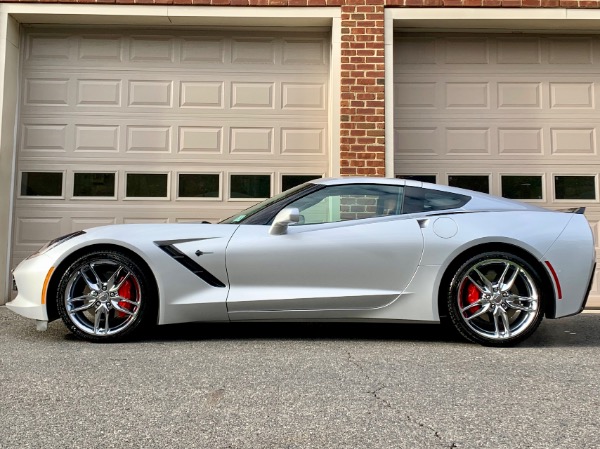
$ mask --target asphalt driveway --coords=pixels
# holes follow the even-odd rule
[[[533,338],[515,349],[492,349],[469,344],[447,333],[439,326],[421,325],[319,324],[255,324],[213,325],[199,324],[159,328],[151,339],[135,343],[103,345],[74,340],[59,321],[51,324],[47,333],[38,333],[32,323],[0,307],[0,448],[475,448],[600,448],[600,314],[585,314],[556,321],[545,321]]]

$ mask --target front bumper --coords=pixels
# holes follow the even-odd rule
[[[18,314],[27,318],[43,321],[47,321],[48,319],[46,304],[42,303],[44,282],[49,271],[52,267],[52,260],[44,255],[40,255],[31,259],[25,260],[14,270],[13,275],[18,289],[18,293],[16,298],[5,305],[8,309]]]

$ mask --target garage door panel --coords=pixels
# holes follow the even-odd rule
[[[429,73],[440,72],[448,72],[450,66],[453,73],[469,73],[474,66],[478,73],[513,73],[516,66],[520,73],[573,73],[571,66],[577,66],[577,73],[593,73],[600,56],[599,40],[594,36],[566,36],[554,35],[538,36],[474,35],[473,34],[454,35],[411,36],[406,34],[396,41],[394,48],[394,60],[397,65],[407,65],[405,72],[424,72],[426,67]]]
[[[74,157],[88,158],[95,157],[105,157],[127,160],[134,153],[158,154],[162,158],[178,158],[184,153],[189,157],[201,157],[213,154],[221,154],[225,157],[235,157],[245,150],[280,156],[288,159],[301,155],[315,155],[326,157],[327,128],[323,121],[315,121],[313,117],[294,115],[287,119],[279,119],[277,125],[273,126],[273,120],[255,118],[244,120],[228,120],[224,117],[201,121],[184,118],[169,120],[119,118],[98,119],[77,117],[72,124],[64,124],[65,119],[25,119],[21,126],[21,156],[24,161],[32,158],[53,156],[67,161]]]
[[[435,116],[416,121],[413,117],[404,119],[401,114],[395,121],[395,154],[404,155],[407,159],[424,157],[428,155],[445,155],[451,158],[459,158],[473,154],[486,155],[490,161],[517,157],[521,160],[534,160],[539,164],[553,164],[569,162],[587,164],[590,156],[597,156],[598,152],[597,138],[600,128],[597,122],[585,121],[575,119],[553,120],[541,120],[537,118],[518,122],[491,118],[487,120],[477,119],[464,119],[458,120]]]
[[[35,73],[25,79],[25,89],[22,113],[28,115],[61,116],[68,115],[108,113],[133,115],[167,111],[172,114],[211,116],[214,112],[224,115],[240,115],[240,109],[249,110],[265,116],[294,114],[301,115],[306,111],[311,111],[322,117],[326,116],[327,97],[328,93],[326,81],[323,76],[307,76],[296,74],[285,74],[272,81],[265,81],[264,76],[236,74],[228,77],[211,75],[199,76],[169,76],[167,80],[164,73],[122,76],[117,73],[103,73],[104,77],[79,73],[59,78],[53,77],[51,72]]]
[[[232,30],[226,33],[216,30],[203,34],[175,34],[171,31],[141,30],[135,33],[93,32],[85,29],[73,30],[73,34],[66,34],[50,32],[31,32],[27,35],[25,49],[25,64],[38,68],[62,66],[67,69],[71,66],[81,69],[96,68],[100,61],[106,69],[123,69],[123,63],[141,68],[170,71],[175,67],[182,70],[196,69],[199,63],[206,69],[224,71],[239,71],[241,65],[244,71],[262,73],[266,65],[280,65],[282,71],[314,73],[318,71],[327,74],[329,62],[329,46],[326,32],[312,31],[286,31],[285,35],[257,30],[248,32]]]
[[[436,75],[419,75],[413,82],[410,78],[409,74],[405,74],[401,81],[395,83],[395,108],[401,113],[412,113],[424,116],[432,114],[446,114],[452,112],[458,115],[471,115],[482,114],[486,116],[514,114],[518,116],[530,116],[535,113],[550,118],[563,117],[566,111],[585,116],[592,111],[597,103],[598,95],[598,82],[588,77],[572,76],[536,78],[533,82],[530,77],[503,76],[485,76],[489,79],[483,83],[481,77],[448,75],[445,81],[435,81]]]

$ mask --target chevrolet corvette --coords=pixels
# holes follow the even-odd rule
[[[554,319],[581,313],[586,303],[595,266],[594,242],[583,208],[555,211],[472,191],[409,180],[374,178],[318,179],[293,188],[218,223],[118,225],[88,229],[54,239],[17,266],[13,274],[18,294],[6,307],[21,315],[36,320],[41,331],[52,321],[60,318],[74,335],[92,342],[111,342],[134,338],[156,325],[192,322],[287,321],[413,322],[434,323],[447,320],[467,340],[489,346],[509,346],[523,341],[535,331],[544,317]]]

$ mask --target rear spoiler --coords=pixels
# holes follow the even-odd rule
[[[575,207],[573,208],[561,209],[557,210],[560,212],[578,214],[584,214],[586,207]]]

